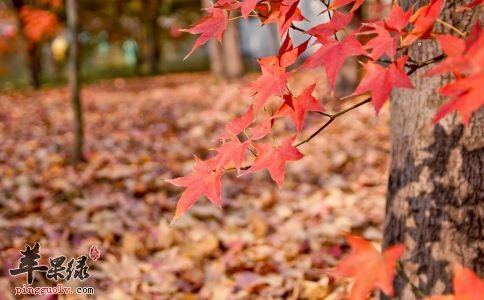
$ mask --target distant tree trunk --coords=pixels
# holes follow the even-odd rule
[[[83,139],[84,135],[83,128],[82,106],[80,96],[80,86],[79,69],[80,65],[79,56],[78,29],[78,13],[77,0],[67,0],[66,5],[68,29],[70,34],[71,41],[70,42],[68,69],[69,82],[74,119],[74,143],[72,153],[72,161],[74,165],[78,164],[82,159]]]
[[[224,34],[222,44],[215,39],[211,39],[208,43],[208,47],[211,70],[214,75],[219,78],[232,79],[240,78],[244,73],[244,69],[243,58],[241,50],[238,25],[236,21],[229,22],[229,24]],[[202,0],[202,7],[208,7],[212,5],[210,0]]]
[[[457,115],[446,118],[435,126],[431,126],[431,120],[437,109],[445,100],[436,93],[435,89],[449,81],[450,76],[434,77],[423,77],[428,67],[417,71],[412,77],[415,90],[401,90],[394,94],[391,104],[391,129],[392,147],[390,175],[388,185],[384,244],[385,248],[398,243],[404,243],[407,250],[401,260],[404,275],[398,272],[395,281],[396,299],[417,299],[416,293],[421,292],[426,295],[452,292],[452,268],[457,263],[473,269],[480,277],[484,274],[484,108],[474,114],[470,126],[465,129]],[[457,13],[454,8],[464,4],[462,1],[451,0],[447,1],[440,18],[464,31],[469,31],[473,13]],[[440,50],[435,41],[424,41],[413,44],[408,53],[413,60],[422,62],[440,54]],[[427,3],[419,0],[401,0],[400,4],[406,9],[415,3],[418,8]],[[437,26],[437,31],[449,31],[441,26]]]
[[[160,38],[159,33],[160,33],[158,21],[159,11],[161,3],[161,0],[148,0],[147,4],[148,12],[147,26],[148,30],[148,59],[150,74],[157,74],[159,71],[159,66],[161,54],[160,45]]]
[[[237,21],[230,22],[224,35],[223,52],[223,56],[224,74],[227,79],[235,79],[239,78],[243,75],[244,71],[243,59],[240,45],[240,41],[238,25]]]
[[[30,71],[31,83],[34,89],[39,89],[41,83],[40,79],[42,67],[41,60],[41,44],[36,42],[28,41],[27,42],[28,65]]]
[[[25,4],[23,0],[13,0],[12,3],[18,17],[20,27],[20,31],[22,34],[24,36],[27,50],[27,63],[29,70],[31,79],[31,83],[34,89],[40,88],[40,78],[42,65],[41,62],[41,43],[32,41],[27,38],[24,33],[25,24],[20,16],[20,12],[22,8]]]

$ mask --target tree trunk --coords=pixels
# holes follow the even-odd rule
[[[79,69],[80,65],[79,56],[78,29],[78,13],[77,0],[67,0],[66,5],[68,29],[70,34],[70,43],[68,69],[69,82],[74,119],[74,143],[72,153],[72,161],[75,166],[78,163],[82,160],[83,138],[84,135],[83,130],[83,125],[82,106],[80,96],[80,88]]]
[[[241,51],[239,34],[238,25],[237,21],[231,21],[228,26],[226,31],[224,35],[223,52],[223,56],[224,74],[227,79],[237,79],[242,76],[244,72],[244,68],[242,55]]]
[[[158,15],[161,3],[161,0],[152,0],[147,2],[148,11],[149,11],[147,23],[148,29],[148,44],[149,50],[148,58],[150,74],[157,74],[159,71],[159,66],[161,54],[160,45],[160,41],[158,19]]]
[[[231,80],[240,78],[244,73],[244,68],[242,52],[241,51],[238,25],[236,21],[230,21],[228,27],[224,34],[222,44],[218,41],[212,38],[208,43],[208,48],[211,70],[214,75],[219,79],[223,78]],[[202,7],[210,7],[212,4],[210,0],[202,0]]]
[[[28,64],[30,72],[31,81],[32,87],[36,90],[40,88],[40,77],[42,68],[41,61],[41,44],[36,42],[26,41],[27,45]]]
[[[402,258],[402,271],[397,274],[395,281],[396,299],[416,299],[419,293],[426,295],[452,292],[452,269],[455,264],[460,264],[472,269],[480,276],[484,276],[484,171],[484,108],[474,114],[469,127],[465,128],[456,114],[447,117],[435,126],[431,126],[431,120],[437,109],[446,100],[438,96],[436,89],[449,81],[450,76],[434,77],[423,77],[428,68],[421,68],[412,77],[415,90],[399,90],[393,96],[391,104],[391,126],[392,148],[390,173],[387,196],[386,219],[384,235],[384,248],[399,243],[404,243],[407,251]],[[455,13],[455,7],[465,4],[460,1],[447,1],[440,18],[465,32],[470,30],[471,21],[475,16],[470,13]],[[411,47],[408,54],[415,61],[422,62],[440,54],[439,48],[435,41],[423,41],[415,44]],[[400,3],[405,10],[414,4],[418,7],[427,3],[419,0],[401,0]],[[444,26],[436,25],[436,31],[448,31]]]
[[[20,16],[21,8],[26,5],[23,0],[13,0],[12,3],[15,11],[18,17],[18,21],[20,29],[21,34],[24,36],[27,50],[27,64],[30,72],[31,82],[34,89],[38,89],[40,87],[41,63],[41,44],[38,42],[32,41],[27,38],[24,32],[25,24]]]

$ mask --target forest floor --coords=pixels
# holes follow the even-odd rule
[[[66,256],[67,260],[87,254],[91,245],[96,245],[102,253],[98,261],[88,260],[90,278],[84,281],[72,280],[49,281],[38,271],[34,286],[92,286],[96,293],[88,299],[218,299],[345,299],[351,282],[327,276],[325,270],[335,265],[348,251],[342,232],[352,232],[381,243],[389,146],[388,113],[386,108],[376,118],[372,105],[363,106],[339,118],[317,137],[299,148],[305,156],[301,161],[288,163],[284,185],[280,188],[271,180],[266,171],[240,177],[233,174],[223,178],[223,210],[202,199],[171,227],[169,226],[181,189],[168,184],[163,180],[188,174],[193,163],[193,154],[205,159],[216,145],[213,139],[222,131],[225,123],[245,112],[251,99],[240,90],[252,77],[233,83],[218,83],[206,74],[181,74],[149,78],[109,80],[86,86],[82,94],[85,109],[86,161],[75,169],[68,163],[73,134],[67,88],[0,95],[0,270],[0,299],[16,299],[14,289],[27,283],[26,275],[10,276],[7,270],[19,267],[20,250],[38,241],[41,246],[39,263],[49,265],[49,257]],[[297,91],[319,79],[320,71],[295,77],[290,86]],[[311,114],[299,141],[325,122],[324,116]],[[328,111],[336,111],[351,104],[322,100]],[[79,295],[33,297],[37,299],[83,299]],[[274,130],[276,137],[292,126],[288,124]],[[316,92],[321,100],[324,92],[320,89]]]

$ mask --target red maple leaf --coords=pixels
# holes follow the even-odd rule
[[[254,127],[249,129],[250,140],[253,141],[261,139],[267,135],[268,134],[269,134],[272,127],[273,119],[271,116],[266,115],[258,125]]]
[[[457,264],[454,268],[453,283],[453,287],[454,291],[453,295],[439,296],[432,296],[425,299],[426,300],[480,300],[484,294],[484,279],[480,279],[472,270],[465,268]]]
[[[404,245],[395,245],[389,248],[380,254],[370,242],[360,237],[347,234],[346,239],[353,251],[346,257],[332,270],[328,273],[346,277],[354,277],[355,281],[351,290],[349,300],[365,300],[372,289],[376,287],[380,289],[386,294],[391,297],[393,296],[393,281],[395,273],[396,261],[404,253]]]
[[[335,85],[337,75],[346,57],[356,55],[365,54],[366,52],[362,45],[357,41],[354,35],[350,35],[341,42],[333,40],[328,41],[317,39],[322,45],[320,49],[319,49],[306,60],[302,67],[304,69],[314,68],[323,65],[325,69],[331,90],[333,90]]]
[[[254,115],[253,111],[252,106],[251,106],[244,115],[239,118],[235,118],[227,124],[225,126],[225,132],[218,137],[217,139],[223,139],[232,138],[232,137],[237,135],[242,132],[252,123],[254,119]]]
[[[321,39],[324,39],[336,33],[342,29],[350,23],[353,17],[353,13],[343,14],[335,10],[330,21],[326,23],[320,24],[313,27],[306,32],[310,34]]]
[[[391,10],[390,15],[386,21],[385,19],[385,25],[390,29],[401,33],[408,24],[410,20],[413,10],[412,8],[405,12],[403,10],[399,5],[398,1],[395,1],[393,5]]]
[[[213,6],[206,9],[208,12],[212,13],[213,11],[213,9],[220,9],[233,10],[238,8],[241,7],[241,3],[235,0],[218,0]]]
[[[284,43],[281,48],[283,51],[277,56],[264,57],[258,59],[263,74],[254,82],[250,85],[249,89],[256,94],[254,105],[254,111],[257,113],[264,105],[268,98],[272,95],[282,96],[285,92],[287,80],[290,74],[291,73],[286,72],[286,67],[294,63],[300,55],[307,48],[308,40],[294,49],[291,42]]]
[[[286,35],[286,37],[283,42],[280,48],[278,56],[279,57],[280,65],[286,67],[287,67],[295,63],[300,56],[304,51],[306,51],[309,41],[309,39],[302,43],[298,46],[294,47],[292,40],[290,37],[290,35]]]
[[[280,14],[278,20],[278,26],[281,39],[288,30],[292,23],[298,21],[302,21],[305,19],[301,12],[299,8],[298,9],[299,0],[283,0],[280,9]]]
[[[446,85],[439,89],[439,93],[443,96],[449,96],[453,98],[450,101],[441,106],[433,119],[433,123],[437,123],[442,118],[449,113],[455,110],[459,113],[465,125],[468,125],[472,113],[484,105],[484,98],[482,95],[482,86],[484,82],[484,74],[479,74],[457,80]]]
[[[224,167],[232,161],[239,172],[244,159],[245,153],[250,145],[250,141],[246,141],[242,142],[235,136],[228,141],[224,143],[218,148],[216,150],[218,153],[215,159],[218,160],[217,169],[222,171]]]
[[[432,121],[436,123],[447,114],[455,110],[458,112],[463,120],[464,124],[468,125],[472,113],[484,105],[484,99],[482,96],[482,82],[484,82],[484,34],[482,34],[482,28],[478,22],[473,28],[469,36],[465,41],[456,37],[448,35],[437,36],[437,39],[443,50],[448,56],[443,62],[428,71],[426,75],[430,76],[452,72],[456,78],[456,81],[450,83],[439,89],[439,93],[444,96],[448,96],[452,97],[450,101],[441,106]]]
[[[403,46],[407,46],[411,44],[418,39],[427,36],[432,29],[435,22],[439,16],[445,0],[432,0],[429,4],[418,9],[415,13],[411,18],[410,21],[413,25],[413,29],[409,33],[402,41]]]
[[[426,74],[428,76],[443,74],[451,72],[458,78],[467,75],[478,74],[484,72],[484,34],[478,21],[471,31],[470,35],[465,41],[459,38],[449,35],[441,35],[436,37],[443,51],[448,57],[441,63],[429,70]]]
[[[283,141],[280,145],[276,146],[264,143],[256,143],[254,146],[258,154],[255,161],[248,171],[249,174],[260,170],[267,169],[272,178],[277,184],[281,185],[284,180],[286,161],[295,161],[300,159],[304,156],[299,150],[292,145],[295,139],[295,135]]]
[[[249,14],[253,11],[254,11],[257,4],[258,0],[245,0],[242,2],[241,9],[241,13],[244,18],[248,18]]]
[[[470,3],[466,5],[458,7],[456,10],[457,12],[461,12],[472,9],[476,7],[484,4],[484,0],[475,0]]]
[[[412,88],[413,86],[410,79],[404,71],[403,68],[408,58],[407,56],[403,56],[393,63],[386,67],[380,65],[373,62],[369,62],[364,65],[367,73],[356,89],[353,94],[356,95],[371,92],[372,102],[378,115],[381,108],[388,98],[389,95],[393,88],[397,87],[404,88]]]
[[[351,11],[349,12],[353,12],[356,10],[363,4],[365,0],[335,0],[333,1],[332,1],[328,8],[328,9],[333,10],[346,5],[350,3],[355,2],[352,7]]]
[[[260,17],[262,24],[267,24],[277,22],[280,37],[282,38],[289,28],[293,22],[305,20],[298,6],[300,0],[274,0],[269,2],[261,2],[256,6],[256,10]]]
[[[268,98],[272,95],[278,95],[280,96],[284,93],[287,81],[290,74],[286,72],[286,68],[280,65],[279,57],[274,56],[257,59],[261,67],[262,75],[254,82],[248,88],[256,94],[254,104],[254,111],[257,112],[263,107]]]
[[[301,131],[304,123],[305,115],[307,111],[323,112],[324,110],[323,106],[319,102],[312,94],[315,88],[315,84],[312,84],[304,89],[298,97],[294,97],[293,95],[285,95],[284,98],[285,101],[274,115],[275,118],[284,116],[289,115],[291,119],[295,125],[297,131]]]
[[[202,196],[206,196],[210,201],[221,207],[221,177],[223,174],[223,170],[216,170],[218,159],[212,159],[203,161],[195,157],[195,165],[193,168],[192,173],[186,176],[167,180],[165,180],[173,185],[187,187],[178,201],[174,218],[173,218],[172,223],[178,219],[182,215]]]
[[[221,9],[212,7],[210,10],[212,14],[210,16],[206,16],[194,24],[192,28],[180,30],[194,34],[201,34],[193,46],[190,52],[186,55],[184,59],[188,58],[196,49],[207,42],[210,38],[215,37],[219,41],[221,41],[223,35],[228,25],[228,13]]]
[[[398,44],[401,34],[396,34],[392,35],[389,30],[385,26],[385,22],[381,21],[370,23],[366,23],[365,27],[373,28],[370,30],[366,30],[361,33],[367,35],[375,34],[376,36],[370,39],[370,41],[365,44],[365,49],[372,49],[370,57],[374,60],[379,59],[385,52],[392,59],[395,55],[397,50]]]

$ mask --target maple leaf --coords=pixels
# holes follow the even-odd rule
[[[291,26],[292,22],[301,21],[305,19],[298,7],[299,0],[275,0],[268,2],[261,2],[256,6],[256,10],[260,17],[262,24],[267,24],[275,22],[279,23],[278,24],[278,29],[280,37],[282,38],[289,28]]]
[[[272,127],[273,120],[271,116],[265,116],[261,122],[256,126],[252,128],[249,128],[249,130],[250,140],[253,141],[261,139],[267,135],[268,134],[269,134]]]
[[[253,106],[250,106],[246,113],[242,116],[239,118],[235,118],[227,124],[225,126],[225,132],[218,137],[217,139],[221,139],[232,138],[232,137],[237,135],[244,131],[253,121],[254,119],[254,113],[252,107]]]
[[[249,86],[249,90],[256,93],[254,104],[254,111],[257,112],[263,107],[268,98],[272,95],[282,96],[285,90],[288,77],[289,77],[290,73],[286,72],[286,67],[294,63],[300,55],[307,48],[308,40],[297,47],[293,48],[292,43],[283,44],[281,48],[283,50],[278,56],[274,56],[259,58],[258,61],[262,71],[262,75],[254,82]]]
[[[407,46],[411,44],[421,37],[426,37],[427,35],[432,29],[435,22],[439,16],[445,0],[432,0],[429,4],[419,8],[411,18],[410,21],[413,25],[413,29],[409,33],[402,41],[403,46]]]
[[[283,184],[285,172],[285,166],[287,161],[295,161],[300,159],[304,156],[299,150],[292,145],[295,139],[295,135],[283,141],[280,145],[276,146],[264,143],[255,143],[254,146],[258,153],[254,163],[249,169],[247,173],[252,173],[260,170],[267,169],[272,179],[279,185]]]
[[[401,34],[396,34],[392,36],[385,26],[385,23],[382,21],[378,21],[373,23],[367,23],[364,25],[373,29],[367,30],[361,33],[366,35],[375,34],[377,35],[369,40],[365,45],[365,49],[372,49],[370,57],[374,60],[376,60],[386,53],[392,59],[395,55],[397,50],[399,38],[400,38]]]
[[[305,115],[307,111],[323,112],[324,108],[312,94],[315,88],[315,84],[312,84],[304,89],[298,97],[295,97],[291,95],[285,95],[284,97],[285,101],[274,115],[275,118],[284,116],[289,115],[293,122],[298,132],[301,131],[304,123]]]
[[[408,24],[410,20],[413,10],[412,8],[405,12],[403,10],[399,5],[398,1],[395,1],[393,5],[391,10],[390,15],[386,21],[385,19],[385,24],[388,28],[398,32],[402,32],[402,31]]]
[[[241,3],[235,0],[218,0],[213,6],[206,9],[208,12],[212,13],[214,9],[220,9],[233,10],[238,8],[241,7]]]
[[[469,63],[469,59],[462,56],[466,48],[465,41],[459,38],[449,35],[441,35],[436,37],[443,51],[448,57],[441,63],[435,66],[429,70],[424,74],[427,76],[432,76],[445,73],[452,72],[459,77],[464,65],[467,70]]]
[[[235,136],[228,141],[224,143],[218,148],[216,150],[218,153],[215,159],[218,160],[217,170],[222,170],[228,163],[233,162],[239,172],[244,159],[245,153],[248,148],[250,144],[250,141],[246,141],[242,142]]]
[[[184,60],[190,56],[196,49],[207,42],[210,38],[215,37],[219,41],[221,41],[223,35],[228,25],[228,14],[224,10],[217,8],[213,8],[209,10],[211,11],[212,15],[206,16],[194,24],[192,28],[188,29],[182,29],[180,30],[194,34],[201,34],[193,46],[191,50],[184,58]]]
[[[476,7],[484,4],[484,0],[475,0],[470,3],[466,5],[458,7],[456,10],[457,12],[461,12],[472,9]]]
[[[309,39],[302,43],[298,46],[296,47],[295,48],[289,35],[286,35],[286,37],[283,42],[283,43],[280,48],[278,56],[279,57],[279,61],[281,66],[287,67],[295,63],[300,56],[304,51],[306,51],[309,41]]]
[[[175,215],[172,221],[172,224],[174,222],[190,208],[201,196],[205,196],[213,203],[220,207],[221,207],[221,177],[223,174],[223,170],[215,170],[218,163],[218,159],[212,159],[205,161],[203,161],[195,157],[195,165],[191,173],[187,176],[165,180],[173,185],[186,187],[177,203]]]
[[[249,15],[255,8],[257,4],[258,0],[245,0],[242,2],[241,9],[241,13],[244,18],[247,19]]]
[[[470,75],[484,72],[484,35],[482,31],[482,28],[479,23],[476,23],[469,36],[465,41],[459,38],[449,35],[441,35],[436,37],[436,38],[447,57],[444,61],[426,72],[426,76],[430,76],[448,73],[451,72],[458,78],[464,75]]]
[[[304,69],[308,69],[318,67],[322,65],[325,67],[325,70],[331,90],[333,90],[335,85],[337,75],[346,57],[356,55],[365,54],[366,52],[362,45],[357,41],[354,35],[350,35],[341,42],[333,40],[329,41],[325,41],[319,40],[319,42],[324,44],[320,48],[305,61],[301,68]]]
[[[350,12],[354,12],[356,10],[363,4],[365,0],[336,0],[332,1],[328,8],[328,9],[332,10],[336,10],[338,8],[346,5],[350,3],[355,2],[353,5],[351,10],[350,11]]]
[[[334,11],[333,15],[329,22],[317,25],[308,30],[307,33],[319,38],[323,39],[336,33],[342,29],[350,23],[353,17],[353,13],[344,14],[337,11]]]
[[[365,66],[367,73],[357,87],[353,94],[354,95],[362,94],[367,92],[371,92],[372,102],[375,108],[376,113],[378,114],[381,108],[388,98],[389,95],[393,88],[397,87],[404,88],[412,88],[413,86],[410,79],[404,71],[403,68],[408,58],[407,56],[403,56],[393,63],[386,67],[384,67],[378,64],[371,62],[366,63]]]
[[[330,273],[347,277],[354,277],[355,281],[350,293],[350,300],[362,300],[366,299],[371,290],[375,287],[379,288],[386,294],[391,297],[393,296],[393,281],[395,273],[396,261],[404,253],[404,245],[395,245],[387,249],[381,255],[370,242],[360,237],[347,234],[346,239],[351,246],[352,252],[339,263]]]
[[[302,14],[299,8],[298,9],[299,0],[283,0],[280,9],[280,15],[278,19],[278,23],[279,33],[281,39],[288,30],[292,23],[298,21],[302,21],[305,19]]]
[[[455,110],[459,113],[465,125],[468,125],[472,113],[484,105],[484,98],[482,95],[482,87],[484,80],[484,74],[479,74],[477,75],[467,77],[448,84],[439,89],[439,93],[443,96],[452,96],[451,100],[440,107],[433,119],[433,123],[437,123],[442,118],[449,113]]]
[[[249,90],[256,93],[254,104],[254,111],[257,112],[263,107],[268,98],[272,95],[281,95],[284,93],[289,73],[286,72],[286,68],[280,65],[279,58],[280,57],[274,56],[257,59],[261,67],[262,75],[254,82],[249,86]]]
[[[453,285],[454,295],[438,296],[433,296],[425,298],[425,300],[480,300],[484,294],[484,279],[480,279],[472,270],[463,267],[459,265],[454,266]]]

